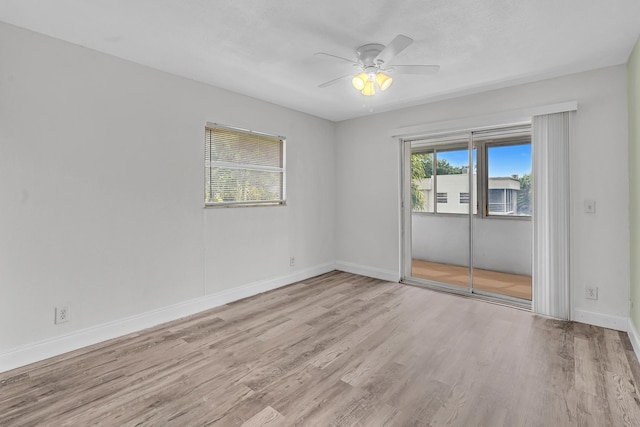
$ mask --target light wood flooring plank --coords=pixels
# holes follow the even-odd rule
[[[474,289],[487,292],[524,299],[530,301],[532,296],[532,281],[531,276],[528,276],[474,268],[473,271],[473,281]],[[465,288],[469,288],[469,268],[466,266],[461,266],[439,263],[423,260],[413,259],[412,264],[411,277],[434,281],[446,284]]]
[[[269,406],[263,410],[250,419],[243,423],[241,427],[252,427],[275,426],[282,425],[285,420],[283,416],[275,410]]]
[[[336,271],[163,325],[0,374],[0,425],[4,426],[134,426],[276,426],[352,426],[415,425],[424,426],[640,426],[640,398],[637,387],[640,368],[626,334],[586,325],[543,318],[520,310]]]

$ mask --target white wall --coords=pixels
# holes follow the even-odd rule
[[[640,337],[637,332],[640,328],[640,262],[637,262],[640,258],[640,171],[637,167],[640,163],[640,37],[639,37],[630,56],[627,66],[627,73],[628,81],[627,88],[628,92],[629,126],[629,151],[628,155],[630,190],[629,194],[630,222],[630,258],[635,261],[631,263],[630,281],[631,305],[631,323],[633,331],[630,335],[636,354],[640,359]]]
[[[400,226],[399,143],[389,136],[395,129],[496,114],[508,111],[575,100],[578,104],[571,150],[571,287],[574,317],[584,321],[595,322],[605,319],[616,321],[627,317],[629,310],[629,241],[627,139],[626,68],[618,66],[443,101],[346,121],[338,123],[336,153],[337,203],[336,244],[337,258],[341,263],[356,266],[363,272],[368,268],[400,276]],[[600,287],[599,301],[584,299],[584,287],[587,283]],[[598,212],[589,215],[583,212],[583,199],[596,199]],[[373,199],[376,206],[369,210]]]
[[[572,287],[575,309],[616,316],[628,315],[629,280],[625,70],[621,66],[439,102],[336,124],[141,66],[0,23],[0,356],[93,328],[258,282],[279,279],[279,284],[301,273],[330,268],[337,258],[339,267],[389,278],[400,277],[399,144],[388,136],[393,129],[570,100],[579,101],[572,152]],[[203,209],[203,132],[207,120],[288,136],[288,205],[284,207],[240,209]],[[72,321],[54,326],[53,307],[68,303]],[[585,283],[600,286],[600,300],[591,302],[582,298]],[[598,200],[596,215],[581,213],[584,198]],[[289,267],[289,256],[296,256],[296,268]]]
[[[334,123],[154,70],[77,46],[0,23],[0,354],[107,323],[263,280],[290,277],[298,271],[334,265]],[[287,136],[288,206],[282,207],[203,209],[204,149],[204,125],[209,121]],[[54,325],[54,305],[69,304],[71,317],[70,323]],[[289,256],[296,256],[296,267],[289,267]]]
[[[474,229],[473,266],[476,268],[530,276],[531,272],[532,246],[532,222],[528,220],[514,219],[483,218],[474,217]],[[457,265],[468,265],[469,255],[469,225],[468,216],[462,215],[439,215],[415,213],[412,216],[412,258],[436,262]]]

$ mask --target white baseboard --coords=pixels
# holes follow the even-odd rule
[[[232,302],[332,271],[336,269],[333,262],[306,269],[297,271],[288,275],[252,283],[168,306],[114,321],[102,324],[12,349],[7,352],[0,354],[0,373],[91,345],[139,331]]]
[[[628,327],[628,317],[610,315],[577,308],[573,312],[572,320],[579,322],[588,324],[626,332]]]
[[[640,360],[640,337],[636,328],[631,319],[629,318],[627,330],[628,335],[632,345],[637,359]]]
[[[360,265],[342,261],[337,261],[335,265],[335,269],[346,272],[388,281],[397,282],[400,280],[400,273],[392,270],[388,270],[367,266]]]

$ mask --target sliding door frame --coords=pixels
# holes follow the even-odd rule
[[[489,214],[485,211],[488,195],[480,192],[486,192],[484,179],[480,179],[480,173],[484,171],[486,167],[485,153],[480,152],[486,149],[486,144],[482,142],[476,143],[474,130],[468,130],[438,135],[427,135],[403,138],[399,139],[400,148],[401,194],[401,281],[404,283],[481,299],[522,309],[531,310],[531,301],[514,297],[474,289],[473,283],[474,227],[474,219],[476,215],[484,219]],[[467,215],[468,219],[468,272],[469,282],[466,288],[435,281],[412,277],[412,236],[411,169],[412,142],[422,139],[433,138],[437,141],[438,136],[444,139],[449,135],[466,135],[468,157],[467,166],[469,171],[468,176],[468,184],[469,202]],[[508,133],[513,129],[517,129],[525,123],[530,129],[530,122],[492,128],[479,130],[480,135],[487,131],[492,131],[499,133],[503,130]],[[473,170],[474,166],[478,167],[476,189],[474,198],[474,177]],[[434,183],[434,201],[436,200],[437,176]],[[433,158],[435,176],[437,157],[437,153]],[[434,202],[434,215],[437,211],[437,203]],[[438,146],[437,142],[433,144],[434,152]],[[475,149],[476,155],[476,166],[473,160]],[[482,201],[482,207],[477,201]],[[477,204],[475,215],[474,208]]]

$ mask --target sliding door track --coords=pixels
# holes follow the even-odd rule
[[[532,309],[530,301],[520,299],[507,296],[500,295],[478,291],[471,292],[465,289],[457,289],[454,287],[436,282],[429,281],[412,278],[405,278],[400,281],[400,283],[411,286],[419,287],[435,291],[473,299],[526,311],[531,311]]]

